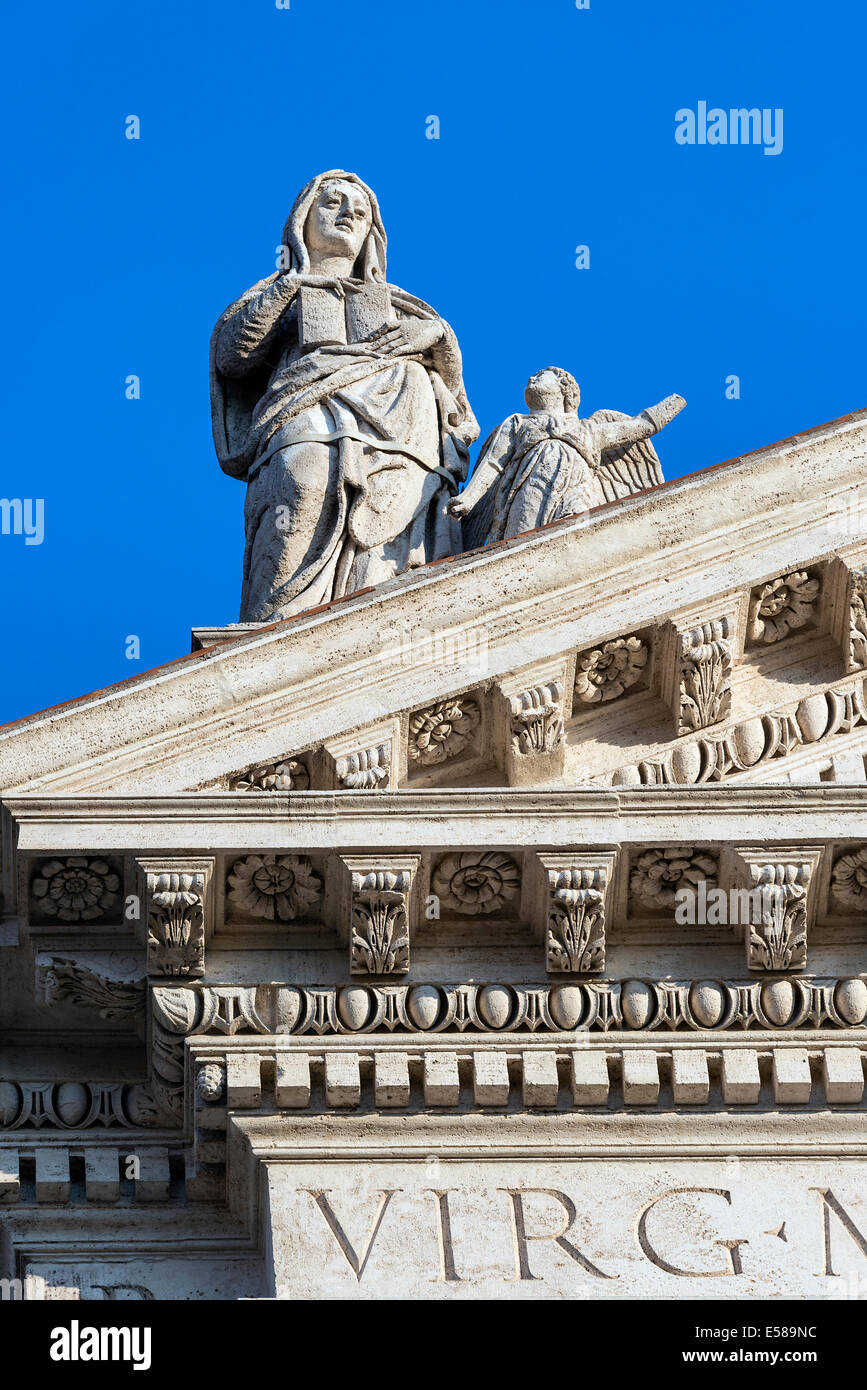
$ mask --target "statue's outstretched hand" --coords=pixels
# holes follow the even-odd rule
[[[449,503],[447,508],[449,512],[453,517],[460,518],[464,516],[471,510],[472,502],[468,500],[465,493],[453,498]]]
[[[407,319],[394,324],[387,324],[371,333],[367,341],[379,351],[391,356],[413,355],[421,353],[435,346],[444,336],[443,324],[437,319]]]
[[[684,409],[687,401],[681,396],[674,393],[649,409],[646,414],[652,418],[657,430],[661,429],[672,420]]]

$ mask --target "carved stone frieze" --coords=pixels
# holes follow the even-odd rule
[[[43,1129],[72,1130],[121,1127],[127,1129],[163,1126],[170,1122],[170,1117],[163,1113],[148,1083],[0,1080],[0,1130]]]
[[[408,760],[410,767],[431,767],[477,752],[481,713],[478,701],[470,696],[460,696],[437,702],[410,715],[408,727]]]
[[[278,1034],[311,1035],[390,1033],[632,1031],[705,1030],[823,1028],[867,1030],[867,977],[792,976],[777,979],[747,978],[721,979],[597,978],[559,983],[354,983],[342,985],[184,986],[153,989],[155,1028],[162,1040],[159,1058],[181,1059],[168,1069],[170,1078],[182,1086],[183,1038]]]
[[[806,570],[790,572],[752,590],[749,606],[747,640],[754,644],[772,644],[815,621],[817,600],[821,590],[821,578]]]
[[[867,723],[867,704],[863,680],[853,684],[816,691],[789,707],[744,719],[718,735],[709,735],[675,744],[663,754],[618,769],[605,779],[612,785],[689,785],[720,781],[786,757],[803,748],[833,740],[838,735],[844,735]]]
[[[227,899],[231,906],[262,920],[287,922],[311,917],[317,913],[322,893],[322,882],[308,857],[303,855],[273,855],[264,854],[246,856],[233,862],[229,873]]]

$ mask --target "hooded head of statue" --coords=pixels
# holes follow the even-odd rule
[[[325,258],[339,258],[350,262],[352,278],[384,282],[386,278],[386,237],[376,196],[356,174],[337,169],[318,174],[298,193],[283,230],[282,242],[287,252],[283,266],[302,274],[315,273],[318,264]]]

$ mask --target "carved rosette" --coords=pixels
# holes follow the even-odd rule
[[[680,633],[679,706],[677,731],[680,736],[712,725],[727,717],[731,709],[732,652],[728,617],[722,617]]]
[[[119,902],[120,876],[106,859],[76,856],[62,859],[53,859],[42,862],[31,884],[31,911],[40,918],[71,924],[104,919]]]
[[[546,941],[546,965],[549,973],[587,973],[602,972],[605,964],[605,892],[608,872],[602,866],[595,868],[550,869],[547,874],[548,906]]]
[[[563,744],[564,737],[563,700],[563,683],[559,680],[553,680],[530,688],[508,698],[511,744],[513,752],[520,757],[552,752]]]
[[[464,915],[486,915],[502,911],[515,900],[519,893],[521,878],[519,866],[511,856],[496,851],[455,853],[444,856],[435,867],[431,882],[432,892],[438,897],[443,908]]]
[[[391,757],[391,743],[383,743],[374,747],[352,752],[336,758],[334,762],[334,770],[338,788],[346,790],[372,790],[384,788],[389,780]]]
[[[235,861],[228,876],[228,902],[250,915],[269,921],[291,921],[312,916],[317,910],[322,890],[321,878],[313,871],[312,862],[304,855],[252,855]]]
[[[862,848],[843,855],[837,859],[832,869],[831,880],[832,895],[839,905],[848,911],[855,911],[867,913],[867,848]]]
[[[580,655],[577,662],[575,682],[575,696],[585,704],[605,702],[618,697],[635,684],[643,675],[649,658],[648,646],[636,635],[607,641],[602,647]]]
[[[749,641],[755,643],[770,644],[781,640],[791,632],[804,627],[815,618],[815,605],[821,589],[821,580],[806,571],[796,571],[772,580],[753,591],[750,600],[747,633]]]
[[[287,792],[293,790],[307,790],[310,785],[309,771],[306,764],[296,759],[287,759],[255,766],[229,780],[231,790],[259,792]]]
[[[351,873],[351,916],[350,969],[352,974],[405,974],[409,968],[409,929],[408,906],[413,874],[408,870],[391,871],[383,869]]]
[[[198,976],[204,974],[204,905],[205,877],[204,873],[163,872],[147,875],[147,962],[149,975],[180,976]]]
[[[705,881],[708,890],[717,886],[719,868],[717,858],[706,850],[689,846],[663,846],[647,849],[638,855],[631,870],[629,884],[632,899],[644,910],[659,911],[674,911],[678,891],[686,888],[696,890],[700,881]]]
[[[751,899],[751,921],[746,936],[748,968],[753,971],[773,972],[805,969],[807,961],[807,896],[812,874],[812,866],[809,862],[749,860]]]
[[[475,699],[463,697],[442,701],[412,714],[409,720],[408,743],[408,761],[422,767],[437,765],[475,751],[480,720],[480,707]]]

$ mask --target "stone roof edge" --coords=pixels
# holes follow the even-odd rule
[[[867,423],[867,411],[865,407],[734,458],[682,476],[628,497],[604,504],[573,517],[564,518],[505,541],[431,562],[376,587],[377,594],[383,598],[397,590],[408,591],[422,582],[434,570],[447,570],[451,574],[460,569],[470,569],[552,533],[583,529],[587,524],[608,518],[616,513],[621,515],[665,494],[689,491],[718,475],[721,470],[732,470],[752,465],[766,457],[786,452],[815,437],[839,432],[841,428]],[[288,618],[264,624],[254,633],[247,632],[208,647],[191,652],[107,686],[42,709],[0,726],[0,741],[22,726],[73,711],[77,708],[94,705],[161,679],[169,679],[192,666],[204,664],[213,657],[281,635],[289,629],[318,625],[335,611],[355,605],[373,592],[372,588],[365,588]]]

